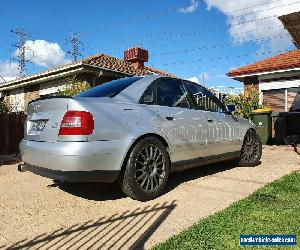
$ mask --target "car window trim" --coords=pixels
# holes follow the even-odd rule
[[[140,104],[149,105],[157,105],[157,87],[156,80],[152,82],[146,89],[140,98],[138,103]],[[142,101],[147,91],[152,88],[153,86],[154,88],[154,103],[152,104],[145,103]]]
[[[232,114],[231,113],[227,111],[225,104],[218,98],[214,95],[208,89],[203,86],[199,84],[197,85],[197,84],[187,80],[184,80],[185,86],[188,83],[194,85],[194,86],[199,86],[205,90],[206,92],[210,94],[212,98],[211,98],[214,103],[219,106],[222,110],[222,112],[217,111],[209,109],[198,109],[197,101],[196,100],[193,94],[189,89],[188,86],[186,86],[186,87],[190,94],[192,99],[195,104],[196,108],[196,110],[201,110],[205,111],[216,112],[228,114]]]
[[[157,105],[163,107],[181,108],[184,109],[192,109],[193,105],[194,107],[193,101],[192,103],[189,97],[189,92],[184,83],[182,79],[177,78],[165,77],[161,77],[163,78],[156,79],[155,81],[158,85],[159,81],[164,80],[169,80],[173,81],[176,80],[180,82],[181,82],[181,85],[182,83],[184,89],[187,93],[187,99],[189,106],[188,108],[183,107],[179,107],[167,106],[159,105],[157,101]],[[156,93],[157,93],[157,84],[156,86]],[[158,94],[155,95],[157,96],[157,100],[158,100]]]

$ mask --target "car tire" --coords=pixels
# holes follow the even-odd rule
[[[153,199],[161,195],[167,183],[170,167],[169,155],[163,143],[157,137],[146,137],[136,143],[136,144],[131,151],[122,174],[120,180],[120,184],[123,191],[127,196],[140,201],[145,201]]]
[[[249,130],[246,134],[244,140],[240,156],[237,163],[239,166],[252,167],[259,165],[262,153],[262,144],[260,139],[257,133],[253,130]]]

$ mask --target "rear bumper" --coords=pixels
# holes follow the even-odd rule
[[[55,180],[57,180],[69,182],[104,182],[111,183],[116,181],[119,175],[120,171],[114,170],[108,171],[110,170],[105,170],[83,171],[65,171],[53,170],[39,167],[31,165],[27,163],[25,163],[25,169],[37,175],[49,178]]]
[[[82,142],[43,142],[23,140],[20,144],[20,150],[22,159],[27,165],[34,166],[51,171],[61,171],[60,175],[65,174],[62,172],[69,172],[80,173],[94,171],[120,171],[124,159],[128,149],[133,141],[104,141]]]

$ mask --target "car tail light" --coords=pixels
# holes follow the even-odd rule
[[[93,116],[90,112],[82,111],[67,111],[64,116],[60,126],[59,135],[89,135],[93,133],[94,127],[94,120]]]

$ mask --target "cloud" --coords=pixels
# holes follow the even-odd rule
[[[277,17],[286,14],[298,11],[300,10],[300,2],[296,2],[295,0],[282,0],[270,1],[267,5],[265,0],[254,0],[250,1],[246,0],[242,0],[238,1],[234,0],[229,0],[225,1],[221,0],[203,0],[206,2],[208,11],[215,8],[224,13],[228,18],[229,30],[234,42],[242,42],[250,39],[253,40],[263,39],[268,37],[272,37],[276,36],[278,39],[256,42],[262,47],[260,48],[275,51],[286,49],[292,45],[292,40]],[[251,20],[259,20],[254,22]]]
[[[186,13],[191,13],[197,10],[198,6],[198,1],[196,0],[191,0],[190,3],[190,5],[184,8],[185,7],[180,8],[179,11],[179,12]]]
[[[203,73],[198,76],[200,77],[196,76],[193,76],[187,79],[188,80],[196,83],[198,84],[202,83],[200,84],[204,84],[204,82],[202,81],[209,79],[209,74],[206,72]]]
[[[66,57],[65,53],[57,43],[50,42],[43,40],[28,40],[25,45],[26,47],[26,59],[37,65],[47,68],[50,68],[59,66],[67,63],[70,62]],[[16,55],[18,51],[15,51],[15,55]]]
[[[191,77],[186,80],[188,80],[194,82],[198,84],[200,84],[199,78],[195,76],[193,77]]]
[[[18,64],[16,63],[10,63],[7,61],[1,61],[0,59],[0,83],[2,83],[4,82],[3,79],[6,81],[14,80],[18,74]]]

